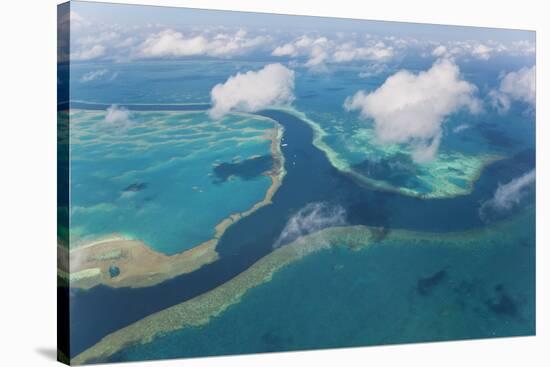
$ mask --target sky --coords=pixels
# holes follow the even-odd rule
[[[439,45],[439,54],[452,53],[455,57],[462,55],[483,59],[500,54],[522,55],[535,54],[535,32],[528,31],[361,20],[207,10],[152,6],[100,3],[73,1],[71,5],[71,61],[106,60],[119,62],[155,58],[178,58],[204,56],[218,58],[226,58],[250,55],[261,55],[275,58],[305,58],[311,67],[321,64],[372,60],[377,61],[397,55],[414,48],[417,53],[433,53]]]
[[[534,40],[534,32],[502,29],[454,26],[380,21],[371,21],[323,17],[286,15],[230,11],[224,11],[158,6],[152,6],[72,1],[72,10],[84,13],[91,20],[109,22],[127,26],[140,25],[154,22],[164,24],[170,27],[176,27],[183,24],[192,25],[212,25],[278,28],[297,30],[315,30],[322,29],[326,31],[340,32],[367,31],[372,33],[391,34],[398,36],[411,35],[422,37],[462,40],[473,38],[482,38],[498,40]]]

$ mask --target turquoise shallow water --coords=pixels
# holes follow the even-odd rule
[[[517,103],[505,114],[500,114],[491,107],[489,92],[498,86],[500,73],[504,70],[511,71],[525,66],[529,67],[535,62],[534,58],[509,57],[497,58],[490,63],[472,60],[459,64],[463,78],[477,87],[476,95],[485,105],[483,112],[475,116],[462,110],[447,117],[443,125],[443,134],[440,151],[435,161],[425,164],[415,164],[410,157],[410,149],[406,146],[379,144],[374,134],[371,121],[360,119],[357,112],[346,112],[343,107],[346,97],[353,96],[359,89],[369,93],[382,85],[388,76],[403,68],[416,73],[431,68],[433,59],[409,55],[404,59],[398,59],[389,63],[380,72],[363,75],[374,65],[367,63],[332,65],[328,73],[318,73],[302,68],[295,68],[296,85],[294,106],[318,125],[326,134],[322,140],[331,149],[339,167],[351,170],[367,178],[383,181],[397,188],[404,188],[415,194],[432,194],[438,190],[444,190],[442,196],[467,193],[471,181],[475,179],[485,162],[493,157],[508,157],[524,149],[534,147],[534,129],[525,127],[534,123],[534,115],[525,104]],[[167,61],[122,63],[118,64],[76,64],[71,70],[71,99],[107,103],[204,103],[210,101],[209,91],[217,84],[238,72],[261,69],[268,62],[235,60],[181,61]],[[87,73],[98,69],[108,71],[104,79],[82,83],[81,78]],[[445,170],[450,164],[456,169],[453,173]],[[458,126],[467,126],[467,130],[455,131]]]
[[[488,94],[492,88],[498,87],[500,69],[489,69],[485,62],[460,63],[461,77],[477,87],[475,96],[484,103],[483,111],[476,115],[461,110],[446,117],[442,125],[442,139],[439,151],[432,162],[416,164],[411,160],[410,148],[405,145],[383,144],[378,141],[374,132],[372,119],[362,119],[357,112],[349,112],[344,109],[344,101],[359,90],[369,93],[380,87],[389,76],[403,69],[418,72],[429,69],[433,60],[411,56],[408,60],[389,64],[378,73],[360,77],[361,72],[368,69],[369,65],[347,65],[340,67],[334,66],[328,74],[320,76],[305,72],[300,73],[296,92],[298,96],[295,107],[318,125],[325,135],[322,140],[331,151],[332,160],[338,168],[349,169],[367,178],[384,181],[397,188],[404,188],[419,194],[429,194],[449,185],[448,193],[466,194],[471,181],[475,179],[485,160],[491,156],[508,157],[524,149],[534,147],[534,128],[535,117],[527,104],[517,103],[505,114],[501,114],[492,108]],[[526,60],[509,58],[502,67],[511,69],[525,67]],[[453,172],[446,171],[449,166],[457,169]],[[526,62],[529,67],[534,59]],[[456,130],[460,125],[464,130]]]
[[[153,343],[127,348],[111,358],[116,361],[302,349],[534,334],[534,222],[519,221],[504,228],[502,238],[481,238],[477,247],[454,244],[381,243],[359,252],[338,248],[317,253],[278,272],[272,281],[250,291],[244,299],[204,327],[177,331],[155,339]],[[82,238],[117,232],[141,239],[160,251],[172,254],[211,238],[214,225],[232,212],[244,210],[263,197],[270,181],[257,170],[265,167],[269,143],[258,138],[269,123],[253,119],[228,132],[221,126],[241,119],[232,115],[222,124],[206,123],[205,116],[188,119],[188,115],[169,118],[166,112],[132,112],[132,119],[138,122],[122,134],[101,127],[101,116],[82,120],[84,129],[72,129],[80,138],[73,150],[73,206],[73,235]],[[368,189],[363,190],[335,173],[311,151],[308,125],[298,119],[296,135],[282,150],[287,153],[288,172],[304,170],[308,175],[289,174],[277,194],[285,200],[257,212],[228,231],[220,243],[221,260],[197,273],[150,288],[116,290],[100,287],[73,295],[74,354],[82,351],[110,332],[207,289],[205,284],[220,284],[244,269],[249,260],[265,254],[278,236],[284,222],[311,198],[350,204],[348,218],[352,224],[362,223],[438,231],[485,226],[476,209],[493,195],[498,186],[534,168],[534,121],[523,105],[514,105],[508,115],[499,115],[489,110],[476,117],[461,113],[451,116],[444,126],[445,133],[440,153],[457,152],[463,155],[450,160],[460,165],[439,164],[449,172],[462,169],[463,158],[496,153],[508,157],[523,151],[517,158],[494,167],[476,183],[476,194],[449,200],[419,200]],[[417,179],[430,170],[420,171],[402,150],[389,159],[370,145],[369,124],[342,110],[343,99],[358,89],[372,90],[384,82],[384,73],[364,81],[357,78],[361,68],[347,67],[341,71],[320,75],[296,69],[296,109],[305,113],[328,134],[323,140],[350,165],[370,169],[370,174],[396,185],[428,192],[431,186]],[[78,66],[73,70],[71,99],[107,103],[164,103],[207,102],[210,89],[238,70],[260,69],[266,62],[171,62]],[[484,73],[483,63],[474,62],[464,67],[465,77],[478,86],[481,99],[496,82],[498,75]],[[78,76],[102,66],[119,72],[106,91],[105,85],[79,84]],[[389,73],[400,67],[426,70],[430,62],[390,66]],[[469,183],[461,172],[449,181],[465,190]],[[464,122],[472,126],[460,134],[451,131]],[[298,158],[312,169],[291,165]],[[533,203],[533,193],[519,207]],[[352,199],[338,189],[350,190]],[[518,213],[510,212],[505,217],[511,219]],[[204,72],[208,77],[193,77]],[[334,188],[332,182],[343,182]]]
[[[215,225],[233,213],[245,211],[262,200],[272,180],[261,173],[271,168],[269,163],[245,176],[239,171],[246,161],[253,169],[258,157],[270,157],[270,140],[265,138],[265,133],[274,128],[274,122],[264,119],[233,115],[216,122],[211,121],[205,113],[183,113],[131,112],[130,121],[117,126],[104,121],[104,112],[79,112],[72,114],[71,141],[71,244],[77,244],[83,240],[89,240],[114,233],[120,233],[130,238],[140,239],[156,250],[169,254],[180,252],[212,238]],[[228,165],[234,168],[220,176],[220,169]]]
[[[272,132],[274,118],[283,128],[284,180],[268,204],[229,226],[216,244],[217,260],[148,287],[111,287],[100,284],[89,289],[67,288],[63,271],[58,274],[58,304],[68,326],[59,332],[59,349],[70,358],[99,350],[112,361],[124,361],[512,336],[535,334],[535,115],[530,82],[508,94],[501,83],[512,72],[531,67],[536,63],[535,32],[306,17],[284,16],[92,4],[75,1],[59,19],[62,32],[66,18],[71,20],[71,35],[60,40],[58,71],[59,190],[59,243],[67,243],[66,216],[70,217],[70,246],[77,246],[115,233],[140,240],[164,254],[179,253],[213,237],[215,225],[233,213],[245,211],[263,198],[272,180],[264,174],[274,166],[266,133]],[[460,69],[460,78],[472,83],[483,108],[477,116],[462,110],[443,117],[440,149],[432,162],[416,163],[410,155],[414,140],[401,145],[378,142],[372,122],[344,109],[344,101],[359,91],[374,92],[399,70],[419,73],[430,69],[438,57],[452,59]],[[286,111],[263,105],[254,117],[231,114],[216,122],[196,109],[209,107],[212,88],[240,72],[258,71],[270,63],[280,63],[292,70],[294,81],[285,80],[295,97]],[[232,79],[237,87],[227,96],[241,107],[277,89],[278,76],[250,83]],[[293,240],[302,245],[318,245],[323,248],[278,270],[269,280],[250,290],[235,304],[233,296],[268,269],[294,257],[287,245]],[[212,310],[227,300],[231,306],[201,326],[171,331],[135,346],[117,341],[142,340],[151,328],[179,325],[181,319],[202,322],[200,311]],[[374,242],[357,251],[332,243],[312,244],[300,237],[328,226],[371,226],[371,230],[328,229],[332,240],[356,247],[364,235]],[[115,279],[126,271],[114,251],[98,255]],[[492,104],[499,91],[511,98],[511,109],[501,114]],[[105,121],[105,110],[118,103],[132,111],[119,111],[112,122]],[[405,130],[416,127],[417,118],[428,118],[421,110],[410,112]],[[152,326],[147,321],[160,311],[162,322]],[[70,126],[70,156],[66,154],[65,133]],[[170,307],[184,302],[204,308]],[[276,48],[290,51],[291,57],[280,56]],[[411,94],[433,86],[421,83]],[[72,109],[70,121],[64,118],[65,109]],[[71,195],[63,195],[69,178]]]
[[[502,232],[479,236],[475,242],[445,241],[429,243],[384,241],[359,251],[338,247],[318,252],[280,270],[271,281],[248,292],[240,303],[235,305],[203,327],[189,328],[159,336],[150,343],[127,348],[112,357],[112,361],[151,359],[161,357],[182,357],[371,345],[510,336],[531,335],[535,332],[534,268],[535,264],[533,213],[530,209],[506,225]]]

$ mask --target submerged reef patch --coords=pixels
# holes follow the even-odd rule
[[[435,287],[447,278],[447,269],[442,269],[430,276],[421,278],[417,282],[417,292],[423,296],[427,296],[431,294]]]
[[[516,317],[518,314],[518,307],[517,303],[508,293],[504,288],[504,287],[501,283],[494,288],[496,295],[490,299],[486,301],[487,306],[493,313],[504,316],[511,317]]]
[[[304,113],[289,107],[276,108],[292,115],[307,123],[314,132],[313,144],[324,153],[332,165],[358,183],[372,189],[396,192],[404,195],[428,199],[441,199],[470,194],[483,169],[489,165],[506,157],[498,154],[489,154],[485,153],[475,156],[466,155],[459,152],[440,151],[436,159],[420,164],[413,163],[408,152],[405,148],[395,144],[380,144],[376,141],[373,129],[363,128],[354,135],[354,139],[362,140],[360,147],[353,145],[348,148],[355,151],[359,149],[361,154],[369,158],[355,163],[351,163],[327,143],[329,135],[320,124],[309,118]]]
[[[147,186],[148,184],[144,182],[136,182],[129,185],[125,188],[124,187],[123,192],[136,192],[144,190]]]
[[[269,172],[273,166],[273,157],[266,155],[249,158],[243,161],[233,162],[223,162],[213,168],[213,171],[216,178],[216,182],[226,182],[230,177],[235,176],[247,180],[253,179],[261,175]]]
[[[207,324],[211,319],[220,315],[230,306],[240,302],[249,290],[269,281],[278,270],[311,254],[335,246],[341,246],[354,250],[360,250],[373,245],[381,246],[385,243],[399,243],[405,246],[410,246],[428,244],[458,246],[477,246],[484,241],[487,246],[498,245],[502,231],[502,227],[510,223],[501,222],[486,228],[461,232],[441,233],[420,232],[394,229],[388,232],[381,228],[368,227],[364,225],[331,227],[306,235],[276,249],[259,260],[245,271],[218,287],[189,300],[148,316],[105,337],[99,342],[75,357],[72,362],[78,364],[89,362],[103,362],[123,348],[136,344],[150,342],[157,336],[188,327],[196,327]],[[441,270],[419,281],[420,290],[428,292],[446,278],[446,270]],[[487,304],[497,311],[508,310],[506,297],[501,297]],[[523,215],[517,218],[517,222],[520,226],[523,220],[532,220],[528,211],[527,216]]]
[[[216,250],[217,243],[228,227],[262,207],[270,204],[273,196],[280,186],[285,173],[284,166],[284,157],[281,152],[280,145],[284,128],[276,121],[267,117],[247,114],[236,114],[236,117],[230,117],[229,125],[238,126],[244,124],[250,119],[267,121],[274,127],[262,131],[260,138],[270,141],[269,156],[254,157],[239,163],[217,166],[219,175],[224,181],[233,174],[246,179],[259,173],[268,176],[271,182],[262,199],[244,211],[231,214],[215,226],[213,237],[189,249],[172,254],[166,254],[157,250],[145,241],[134,239],[121,234],[111,234],[89,240],[77,238],[77,226],[71,231],[75,237],[71,240],[70,261],[70,275],[64,274],[64,279],[68,279],[71,287],[87,289],[102,284],[114,287],[142,287],[154,285],[178,275],[194,271],[205,265],[217,260],[219,256]],[[124,199],[149,187],[149,182],[135,181],[125,187],[122,191]],[[72,110],[73,115],[82,117],[87,113],[97,119],[101,114],[84,110]],[[175,116],[201,113],[195,111],[187,113],[178,112]],[[162,112],[171,118],[170,112]],[[76,136],[77,141],[83,136]],[[136,205],[136,211],[141,208]]]

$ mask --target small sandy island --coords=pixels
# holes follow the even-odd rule
[[[88,289],[100,284],[116,287],[142,287],[154,285],[181,274],[192,272],[207,264],[214,262],[219,258],[216,247],[220,238],[229,227],[244,217],[248,216],[258,209],[271,203],[273,196],[280,186],[285,173],[284,166],[284,157],[281,152],[280,147],[283,132],[283,128],[276,120],[268,119],[276,125],[266,133],[265,138],[271,141],[270,149],[273,159],[273,168],[265,174],[271,178],[271,184],[263,199],[244,212],[234,213],[220,222],[215,228],[215,233],[213,238],[190,249],[170,256],[153,250],[142,241],[128,239],[116,234],[102,239],[98,239],[70,250],[69,254],[70,276],[67,272],[66,266],[58,269],[58,278],[69,282],[71,288]]]

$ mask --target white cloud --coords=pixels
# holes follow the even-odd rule
[[[272,41],[272,36],[264,32],[255,33],[251,35],[244,29],[231,29],[224,27],[186,27],[185,31],[170,29],[158,24],[147,24],[139,26],[125,27],[112,23],[108,24],[100,23],[81,28],[71,34],[71,48],[73,60],[88,60],[98,58],[107,59],[121,62],[145,58],[180,58],[194,56],[222,57],[226,58],[254,51],[268,51],[266,45]]]
[[[451,58],[473,58],[481,60],[488,60],[497,55],[521,55],[523,56],[531,54],[535,52],[535,44],[532,42],[527,40],[505,43],[489,40],[483,43],[472,40],[468,40],[464,41],[451,41],[444,44],[439,44],[432,50],[431,54],[438,58],[444,57]]]
[[[78,30],[86,26],[90,25],[90,22],[83,17],[75,11],[71,10],[69,13],[68,19],[70,23],[70,25],[71,31],[76,30]],[[66,22],[66,19],[61,20]]]
[[[72,10],[71,10],[69,14],[70,20],[72,22],[80,22],[84,21],[84,18],[79,14],[76,11]]]
[[[143,41],[139,47],[139,54],[143,57],[179,57],[203,55],[216,57],[236,55],[248,50],[253,49],[267,42],[268,38],[263,36],[247,37],[246,31],[240,30],[234,33],[217,33],[212,35],[206,34],[185,35],[182,33],[171,29],[167,29],[149,36]]]
[[[516,41],[512,43],[511,47],[509,47],[512,51],[516,53],[525,55],[526,54],[532,54],[536,52],[536,47],[535,43],[530,41],[524,40],[520,41]]]
[[[346,111],[359,110],[362,118],[373,118],[376,136],[382,143],[402,143],[411,144],[413,149],[413,158],[418,162],[430,160],[436,155],[441,139],[441,127],[446,117],[462,108],[466,108],[473,113],[479,112],[481,108],[480,102],[475,96],[477,89],[473,84],[461,79],[459,67],[448,59],[439,59],[429,70],[414,74],[406,70],[402,70],[389,77],[378,89],[368,94],[362,90],[357,92],[354,96],[347,98],[344,104]]]
[[[368,38],[359,44],[354,39],[346,42],[342,40],[331,40],[326,37],[312,37],[304,35],[297,38],[292,41],[277,47],[272,51],[272,56],[303,57],[307,59],[304,66],[314,68],[322,68],[325,63],[343,63],[357,61],[384,61],[389,59],[394,56],[394,50],[392,46],[387,45],[383,42]]]
[[[455,42],[450,42],[445,45],[441,44],[436,47],[432,50],[432,55],[439,58],[473,57],[482,60],[489,60],[491,57],[500,48],[493,48],[476,41],[453,41]]]
[[[493,49],[483,44],[478,44],[473,47],[471,52],[473,56],[483,60],[488,60],[491,56],[492,51],[493,53]]]
[[[490,40],[478,41],[472,40],[437,43],[410,38],[383,37],[352,32],[326,37],[311,33],[297,37],[285,43],[291,33],[283,29],[276,32],[269,32],[265,27],[257,28],[249,33],[243,29],[232,29],[221,26],[210,27],[186,26],[170,29],[166,25],[151,23],[124,27],[115,23],[93,23],[73,11],[61,18],[62,26],[68,26],[71,19],[71,49],[74,53],[74,59],[88,59],[99,57],[116,61],[125,61],[143,58],[173,58],[195,56],[221,57],[226,58],[251,52],[255,52],[267,56],[298,58],[300,65],[322,70],[329,64],[363,61],[384,62],[393,58],[398,54],[423,48],[427,56],[432,50],[435,57],[458,57],[486,59],[498,54],[521,55],[532,55],[535,51],[535,43],[531,40],[500,42]]]
[[[447,47],[446,47],[443,45],[439,45],[432,51],[432,55],[433,55],[439,58],[445,56],[448,52]]]
[[[530,68],[523,68],[517,71],[508,73],[502,78],[498,89],[490,91],[490,96],[494,107],[501,112],[507,112],[509,109],[513,101],[520,101],[528,104],[532,107],[535,107],[536,101],[536,74],[535,65]]]
[[[441,138],[442,134],[440,130],[428,139],[420,139],[414,143],[414,148],[412,152],[412,160],[418,163],[427,162],[433,160],[437,153],[441,142]]]
[[[185,38],[182,33],[171,30],[165,30],[148,37],[141,45],[141,53],[145,56],[155,57],[164,56],[189,56],[202,54],[206,52],[207,42],[206,38],[200,35],[195,37]]]
[[[472,126],[471,125],[465,124],[461,124],[457,126],[453,129],[454,134],[455,133],[458,133],[468,129]]]
[[[257,71],[249,71],[245,73],[239,73],[229,78],[225,83],[216,85],[211,91],[212,108],[209,112],[210,116],[214,118],[218,118],[231,111],[235,111],[252,112],[260,110],[269,106],[289,104],[294,100],[294,72],[281,64],[278,63],[274,64],[270,64]]]
[[[328,44],[329,43],[328,39],[324,37],[320,37],[313,42],[309,51],[309,58],[307,62],[306,61],[306,66],[311,67],[316,67],[324,63],[327,58],[329,57],[329,53],[327,52]]]
[[[276,248],[293,241],[308,234],[316,232],[327,227],[343,225],[346,223],[346,211],[340,206],[330,206],[325,203],[317,202],[307,204],[302,208],[289,219],[274,246]]]
[[[111,31],[106,31],[98,34],[93,34],[77,38],[74,42],[81,45],[100,44],[114,41],[119,39],[121,35],[117,32]]]
[[[499,185],[492,199],[489,200],[482,204],[479,212],[482,219],[489,219],[492,214],[506,212],[518,205],[535,183],[536,177],[536,172],[534,168],[533,170],[513,179],[509,182],[503,185]]]
[[[96,44],[91,47],[82,49],[78,51],[74,52],[72,52],[70,56],[71,60],[77,61],[81,61],[95,59],[100,57],[104,55],[106,50],[106,48],[102,45],[100,45]]]
[[[99,69],[97,70],[91,71],[85,74],[80,78],[80,82],[84,83],[93,81],[101,78],[108,74],[108,70],[106,69]]]
[[[377,42],[374,46],[368,47],[357,47],[352,43],[347,43],[336,47],[332,59],[333,62],[348,62],[358,60],[375,60],[379,61],[388,59],[392,57],[394,53],[393,48],[387,46],[382,42]]]
[[[288,43],[281,46],[279,46],[274,49],[272,53],[273,56],[294,56],[292,57],[298,56],[298,50],[297,50],[295,45],[290,43]]]
[[[388,71],[388,67],[386,64],[380,63],[369,63],[364,70],[359,73],[359,77],[362,78],[367,79],[374,76],[384,73]]]
[[[116,44],[116,47],[119,48],[128,48],[134,45],[137,41],[135,37],[131,37],[131,36],[125,38]]]
[[[106,115],[103,122],[113,125],[115,124],[119,126],[125,125],[130,122],[130,111],[126,108],[115,105],[111,105],[106,111]]]

